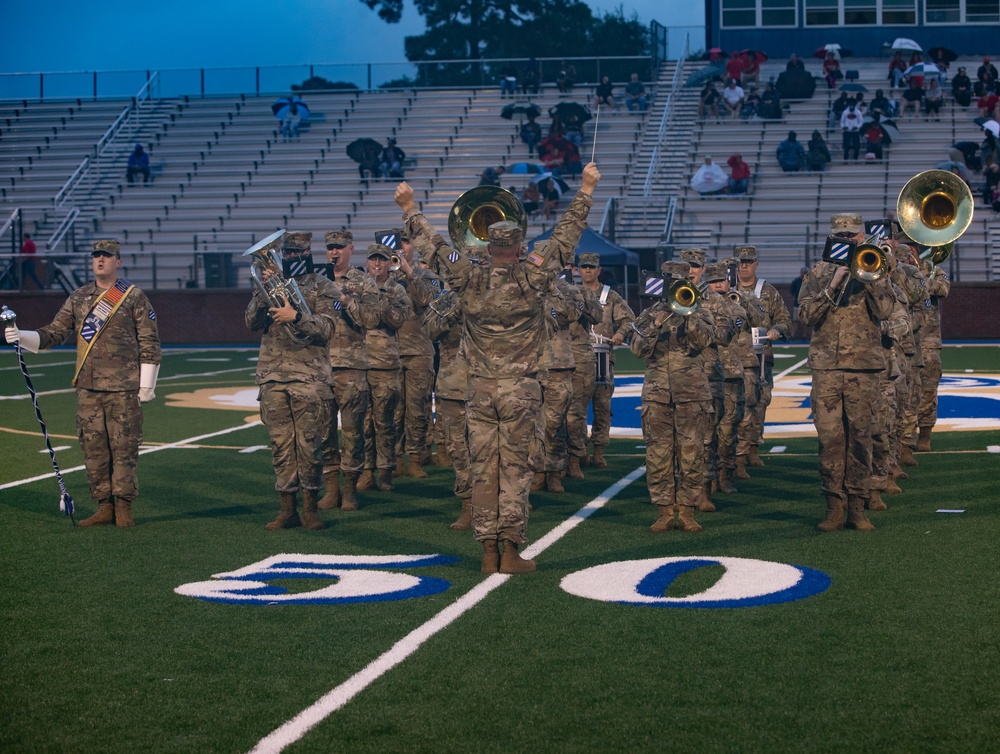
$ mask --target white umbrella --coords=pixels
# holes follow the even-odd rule
[[[914,74],[921,75],[931,76],[935,75],[940,76],[943,72],[938,66],[933,63],[927,62],[920,62],[908,67],[904,72],[904,76],[909,76]]]
[[[1000,138],[1000,123],[995,120],[988,120],[982,124],[983,130],[993,133],[994,137]]]
[[[835,43],[825,44],[824,47],[825,50],[834,53],[834,58],[840,61],[841,57],[840,53],[841,45]]]
[[[903,38],[897,38],[892,44],[891,49],[896,50],[910,50],[919,52],[923,51],[920,45],[911,39]]]

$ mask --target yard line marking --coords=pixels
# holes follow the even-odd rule
[[[252,374],[254,370],[253,366],[245,365],[240,367],[230,369],[207,372],[166,376],[159,378],[159,383],[172,380],[184,379],[194,377],[204,377],[215,376],[235,372],[241,372],[248,371]],[[76,388],[68,388],[45,391],[41,391],[36,394],[40,396],[72,393],[76,393]],[[0,400],[22,400],[31,397],[27,394],[19,394],[21,395],[0,396]]]
[[[507,582],[509,575],[495,574],[490,576],[425,623],[394,644],[391,648],[348,679],[327,693],[311,705],[258,742],[249,754],[270,754],[279,752],[301,739],[306,733],[330,715],[343,707],[366,688],[418,650],[421,645],[478,604],[492,592]],[[617,482],[524,551],[524,556],[530,558],[540,554],[616,496],[620,492],[645,474],[645,466],[641,466]]]
[[[200,435],[174,442],[145,449],[139,451],[139,455],[144,455],[170,449],[183,447],[202,440],[230,433],[251,427],[261,426],[261,422],[258,420],[215,432]],[[0,490],[3,490],[55,477],[55,472],[50,472],[45,474],[0,485]],[[85,465],[82,465],[62,470],[63,475],[86,469]]]
[[[168,347],[161,350],[161,355],[177,355],[197,352],[189,349],[172,349]],[[44,368],[48,367],[63,366],[75,366],[76,362],[75,361],[57,362],[46,363],[38,365]],[[21,370],[19,365],[0,367],[0,371]]]
[[[803,365],[807,363],[809,357],[803,359],[797,363],[773,377],[773,381],[780,379],[794,371]]]

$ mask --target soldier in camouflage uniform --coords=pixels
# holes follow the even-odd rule
[[[642,425],[646,448],[647,484],[652,502],[658,506],[659,515],[649,531],[664,532],[674,528],[675,511],[679,514],[679,530],[687,532],[701,532],[702,528],[693,514],[702,496],[704,477],[705,443],[712,410],[708,384],[700,354],[713,341],[715,328],[712,315],[702,307],[683,317],[674,313],[663,300],[646,309],[633,323],[631,352],[647,363],[642,394]],[[661,267],[666,287],[678,281],[688,282],[689,266],[686,262],[664,262]]]
[[[743,473],[737,472],[737,478],[749,478],[745,470],[747,465],[754,467],[763,467],[763,461],[759,458],[758,447],[762,442],[766,410],[771,401],[774,359],[771,343],[780,340],[788,340],[791,329],[791,318],[783,299],[774,286],[757,277],[758,253],[754,245],[735,246],[735,254],[739,261],[737,289],[742,292],[753,292],[760,301],[766,315],[763,327],[767,328],[767,341],[764,347],[764,373],[760,383],[760,398],[752,410],[748,410],[739,431],[737,454],[737,464]]]
[[[474,483],[472,500],[474,536],[483,545],[482,572],[524,573],[535,570],[534,561],[522,558],[518,551],[525,538],[532,459],[541,441],[541,391],[536,377],[547,337],[545,297],[555,275],[572,257],[593,202],[592,194],[601,176],[593,162],[584,169],[582,187],[549,237],[521,262],[521,226],[507,220],[489,226],[488,265],[474,266],[468,257],[439,241],[426,260],[431,267],[439,269],[449,286],[458,295],[464,315],[463,349],[468,363],[467,424]],[[423,232],[428,238],[436,235],[416,207],[411,186],[401,182],[394,197],[402,209],[411,238]],[[497,545],[503,542],[502,556]]]
[[[379,320],[376,326],[366,331],[366,345],[368,356],[367,377],[371,393],[371,401],[366,422],[365,444],[366,448],[366,475],[378,468],[378,489],[386,492],[392,490],[392,471],[396,464],[396,434],[395,413],[401,395],[399,346],[397,332],[399,328],[412,314],[412,306],[403,287],[389,278],[389,261],[393,250],[381,244],[370,244],[367,261],[369,274],[374,278],[379,291]]]
[[[333,401],[327,435],[323,448],[323,475],[327,490],[319,505],[320,509],[340,508],[347,511],[357,510],[358,503],[356,495],[357,483],[365,462],[364,423],[371,396],[366,374],[368,363],[364,333],[378,324],[378,287],[368,274],[351,266],[351,259],[354,249],[352,232],[345,230],[334,230],[325,235],[327,264],[326,275],[342,291],[339,300],[335,302],[334,331],[329,342],[329,358],[332,369]],[[341,469],[344,473],[344,488],[341,496],[339,478]],[[340,420],[342,445],[338,447],[338,415]]]
[[[412,314],[398,330],[400,352],[402,393],[395,414],[398,435],[397,442],[397,473],[405,473],[412,478],[426,478],[428,474],[419,467],[430,462],[430,453],[428,441],[431,399],[434,382],[434,347],[421,326],[421,318],[432,300],[441,292],[441,279],[415,262],[413,253],[414,247],[406,229],[397,229],[401,244],[399,255],[406,267],[390,273],[390,279],[404,287],[412,305]],[[409,454],[408,460],[404,465],[404,452]]]
[[[136,469],[139,448],[142,438],[142,411],[139,404],[152,400],[161,357],[156,315],[145,293],[117,275],[121,265],[119,241],[108,239],[93,244],[92,265],[95,281],[73,291],[50,324],[37,331],[19,330],[14,324],[4,330],[7,341],[13,343],[19,340],[23,348],[34,353],[62,344],[74,333],[77,337],[77,370],[73,382],[77,390],[77,427],[92,498],[99,503],[97,513],[80,522],[80,526],[115,525],[123,528],[133,526],[132,504],[138,493]]]
[[[950,291],[950,282],[946,273],[942,267],[934,265],[924,259],[921,263],[921,271],[927,280],[925,307],[925,320],[921,332],[921,348],[924,358],[924,368],[921,385],[921,395],[918,410],[918,421],[919,437],[916,447],[917,452],[927,452],[931,450],[931,433],[937,420],[938,388],[942,376],[941,357],[942,342],[941,329],[940,299],[947,297]]]
[[[926,321],[929,304],[926,278],[919,268],[920,261],[917,248],[905,234],[899,233],[900,246],[899,265],[913,291],[913,295],[908,297],[911,303],[910,312],[914,351],[910,364],[910,371],[908,376],[909,392],[907,403],[902,409],[898,462],[901,467],[909,467],[919,465],[913,454],[916,448],[918,427],[918,415],[925,369],[925,360],[923,354],[923,328]],[[905,248],[910,256],[904,257],[901,250]]]
[[[596,467],[605,467],[604,449],[610,441],[611,405],[614,388],[615,347],[622,345],[630,332],[634,314],[624,299],[609,286],[600,283],[600,256],[595,253],[581,253],[578,259],[578,269],[581,279],[581,288],[596,297],[601,308],[601,320],[590,329],[610,345],[607,381],[600,385],[596,384],[596,359],[589,333],[579,324],[570,325],[577,365],[574,380],[574,397],[568,418],[570,453],[568,475],[573,478],[584,478],[579,466],[589,463]],[[587,440],[587,411],[592,404],[594,418],[589,440],[594,446],[593,459],[588,459]]]
[[[324,437],[330,422],[331,394],[328,344],[334,329],[335,305],[343,295],[335,284],[312,271],[311,232],[288,232],[281,238],[283,277],[296,282],[309,311],[298,311],[289,300],[279,308],[257,288],[246,311],[245,320],[249,330],[263,332],[256,374],[261,418],[270,435],[273,466],[277,477],[276,486],[280,501],[280,514],[264,528],[272,530],[302,526],[316,531],[325,527],[316,511],[322,478]],[[301,520],[296,510],[298,491],[303,493]],[[271,273],[264,270],[265,284]]]
[[[808,360],[812,374],[811,405],[819,442],[819,467],[822,491],[826,497],[827,515],[817,528],[827,533],[843,528],[846,508],[848,526],[863,531],[875,529],[864,512],[871,490],[872,460],[872,437],[876,423],[876,407],[872,397],[877,395],[879,376],[885,365],[879,324],[891,316],[895,298],[887,275],[878,281],[863,283],[850,276],[847,267],[820,261],[814,265],[804,279],[799,298],[799,319],[813,330]],[[862,218],[855,214],[837,214],[831,218],[831,235],[860,243],[864,238]]]

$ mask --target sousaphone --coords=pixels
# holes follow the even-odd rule
[[[511,221],[520,224],[523,238],[527,231],[527,214],[519,199],[511,192],[503,188],[495,186],[478,186],[463,193],[455,202],[450,210],[448,224],[449,234],[455,248],[460,249],[472,246],[484,246],[489,242],[488,229],[490,225],[503,221]]]
[[[918,245],[932,247],[930,258],[934,264],[941,264],[953,251],[954,243],[967,229],[972,222],[974,201],[971,190],[961,178],[946,170],[934,169],[919,173],[908,181],[900,192],[897,202],[897,220],[902,230]]]

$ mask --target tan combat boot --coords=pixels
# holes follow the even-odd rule
[[[816,527],[819,531],[827,533],[843,529],[845,521],[845,508],[844,501],[835,496],[830,495],[826,497],[827,505],[827,511],[826,518]]]
[[[485,540],[481,542],[482,547],[481,572],[485,574],[494,574],[499,572],[500,566],[500,555],[496,540]]]
[[[704,486],[701,500],[699,502],[697,507],[700,512],[716,512],[716,507],[711,498],[711,492],[712,482],[706,482]]]
[[[898,485],[895,480],[891,475],[888,480],[887,489],[884,491],[888,494],[901,494],[903,491]]]
[[[344,484],[341,493],[341,511],[356,511],[359,507],[356,494],[358,477],[358,473],[345,473],[344,478]]]
[[[401,451],[397,451],[397,463],[395,468],[393,471],[393,476],[400,476],[404,475],[405,471],[404,455]]]
[[[930,440],[933,427],[926,426],[919,428],[919,437],[917,443],[916,450],[919,452],[929,452],[931,448]]]
[[[748,480],[751,478],[746,469],[747,463],[747,455],[739,455],[736,459],[736,467],[734,475],[734,478],[740,480]]]
[[[557,471],[553,472],[546,472],[544,476],[545,480],[545,487],[549,492],[556,493],[564,493],[565,490],[561,482],[561,477],[560,472]]]
[[[870,491],[870,496],[867,502],[867,508],[872,511],[882,511],[887,510],[887,505],[882,499],[879,490],[873,490]]]
[[[377,486],[378,490],[385,492],[389,492],[393,490],[392,471],[391,469],[380,469],[378,479]]]
[[[424,448],[421,452],[418,457],[419,465],[421,466],[432,465],[433,462],[432,453],[429,446]]]
[[[264,527],[268,530],[275,530],[300,527],[301,523],[296,508],[296,493],[280,493],[280,512],[276,518]]]
[[[438,445],[436,456],[436,463],[439,467],[448,468],[452,468],[453,464],[447,452],[446,446],[442,443]]]
[[[659,505],[659,514],[657,520],[649,527],[649,531],[656,533],[666,532],[674,529],[675,507],[672,505]]]
[[[591,459],[591,465],[596,468],[603,468],[607,467],[607,462],[604,456],[603,446],[595,446],[593,455]]]
[[[116,527],[123,528],[133,527],[135,523],[132,516],[132,505],[131,501],[118,499],[116,498],[114,505],[115,519]]]
[[[374,474],[372,469],[365,468],[359,478],[356,487],[357,491],[368,491],[374,489],[376,485]]]
[[[694,516],[695,506],[678,506],[678,529],[683,532],[692,533],[697,533],[703,531],[703,527],[697,522]]]
[[[543,490],[545,486],[545,473],[538,472],[534,474],[530,489],[531,492],[535,492]]]
[[[730,473],[728,469],[720,469],[718,472],[718,484],[720,492],[724,494],[737,494],[738,490],[733,485],[730,478]]]
[[[518,545],[506,539],[500,561],[499,573],[508,574],[520,574],[534,572],[537,568],[534,560],[526,559],[522,558],[518,551]]]
[[[568,459],[567,476],[572,479],[576,479],[581,480],[586,479],[581,469],[580,458],[581,457],[570,455]]]
[[[325,524],[319,517],[317,513],[318,501],[318,490],[303,490],[302,494],[303,496],[301,523],[305,528],[316,531],[325,528]]]
[[[907,466],[911,467],[919,465],[913,455],[913,449],[909,446],[903,445],[900,452],[899,461],[900,466]]]
[[[340,476],[339,471],[324,473],[325,493],[322,499],[318,503],[318,509],[323,510],[330,510],[338,508],[340,504]]]
[[[108,500],[106,501],[99,501],[98,506],[98,510],[91,516],[79,522],[77,526],[86,527],[105,525],[111,525],[115,524],[114,505]]]
[[[421,467],[418,454],[410,453],[408,456],[406,475],[412,478],[427,478],[428,474]]]
[[[461,498],[461,512],[459,517],[448,527],[453,530],[468,530],[472,528],[472,509],[471,498]]]
[[[758,453],[758,446],[754,445],[751,445],[748,457],[748,466],[755,468],[760,468],[764,466],[764,463]]]
[[[848,502],[848,510],[846,527],[861,531],[873,531],[875,528],[868,519],[865,513],[865,500],[861,498],[849,497]]]

